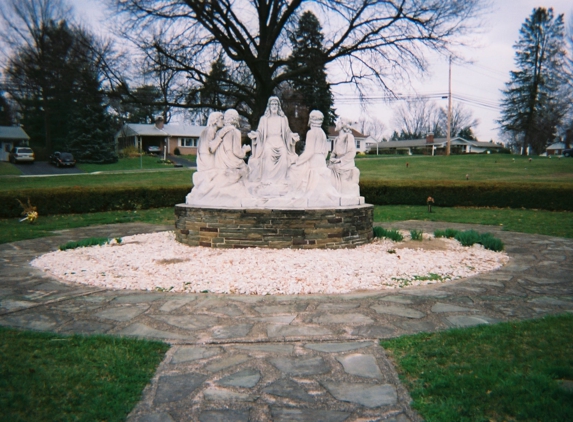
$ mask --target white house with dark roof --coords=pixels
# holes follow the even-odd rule
[[[15,146],[27,146],[30,138],[24,130],[19,126],[0,126],[0,145],[1,149],[0,156],[0,161],[9,161],[9,153],[11,149]]]
[[[154,124],[140,124],[126,123],[115,135],[116,144],[120,150],[129,146],[146,151],[151,146],[159,146],[162,152],[166,146],[168,154],[174,154],[175,148],[179,148],[180,154],[196,154],[199,137],[205,126],[200,126],[181,124],[164,124],[163,119],[159,117]]]
[[[384,153],[393,152],[397,153],[401,150],[411,156],[414,152],[432,155],[443,154],[446,148],[447,142],[447,138],[434,138],[433,134],[428,134],[426,138],[422,139],[395,141],[382,142],[372,145],[374,149],[378,148],[378,151]],[[484,153],[498,151],[504,148],[505,146],[491,142],[483,142],[468,140],[459,137],[455,137],[450,140],[451,153]]]
[[[363,134],[352,128],[351,128],[353,136],[354,136],[356,145],[356,152],[368,152],[373,146],[375,149],[377,143],[371,136]],[[328,143],[329,147],[329,151],[333,151],[332,150],[333,141],[339,136],[339,131],[335,130],[335,127],[331,126],[328,131],[327,138]]]

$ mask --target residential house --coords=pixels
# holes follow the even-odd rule
[[[30,138],[24,130],[19,126],[0,126],[0,145],[1,149],[0,154],[0,161],[9,161],[9,153],[14,146],[27,146]]]
[[[158,146],[164,152],[166,147],[167,154],[174,154],[175,148],[178,148],[181,154],[185,155],[190,154],[196,154],[199,137],[205,126],[200,126],[181,124],[164,124],[163,117],[158,117],[154,124],[139,124],[127,123],[119,130],[115,136],[115,140],[119,150],[132,146],[143,151],[147,151],[150,146]]]
[[[373,146],[373,150],[377,148],[379,152],[384,154],[393,153],[397,154],[401,152],[410,155],[416,154],[435,155],[441,155],[445,154],[447,143],[447,138],[435,138],[431,132],[425,139],[381,142]],[[504,148],[505,146],[491,142],[483,142],[468,140],[458,137],[453,137],[450,142],[450,152],[454,154],[471,153],[484,153],[498,151]]]
[[[555,156],[562,155],[564,149],[567,149],[565,143],[561,142],[557,142],[547,147],[546,151],[546,155],[548,156],[555,155]]]
[[[357,153],[360,152],[367,153],[372,147],[375,148],[376,146],[376,142],[371,136],[362,134],[354,129],[351,129],[355,140]],[[327,139],[329,147],[329,151],[332,151],[332,147],[334,139],[338,137],[340,131],[336,131],[334,126],[329,127]]]

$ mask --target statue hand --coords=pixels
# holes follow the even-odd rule
[[[245,152],[247,152],[251,151],[251,146],[247,145],[243,145],[242,148]]]
[[[292,139],[295,143],[296,142],[300,141],[300,137],[298,133],[292,133]]]
[[[248,137],[253,141],[258,139],[259,137],[259,136],[258,132],[254,131],[252,131],[248,133]]]

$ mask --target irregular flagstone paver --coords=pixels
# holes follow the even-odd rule
[[[206,375],[193,373],[187,374],[164,375],[159,378],[157,390],[154,401],[155,403],[159,404],[177,401],[188,397],[199,387],[203,384],[207,377]]]
[[[203,393],[206,400],[215,401],[235,401],[252,402],[257,398],[248,394],[236,392],[231,390],[216,388],[207,388]]]
[[[117,307],[104,310],[95,314],[100,318],[122,322],[130,321],[131,320],[143,313],[150,307],[144,306],[139,305],[137,306],[129,306]]]
[[[353,329],[351,333],[354,336],[358,336],[366,338],[386,338],[395,334],[396,330],[393,326],[364,326],[357,328]]]
[[[95,236],[113,237],[169,229],[137,223],[64,230],[58,236],[0,245],[0,324],[19,328],[71,333],[108,333],[166,340],[173,344],[128,421],[307,421],[364,421],[417,422],[422,419],[409,407],[410,398],[377,340],[417,332],[539,317],[573,310],[573,240],[506,232],[490,227],[416,221],[392,224],[399,229],[421,229],[430,234],[437,228],[474,229],[492,232],[503,240],[510,256],[510,263],[499,270],[455,282],[378,292],[363,292],[341,295],[240,296],[208,294],[179,294],[164,292],[118,291],[64,284],[29,266],[29,261],[40,254],[54,250],[66,241]],[[236,326],[252,327],[240,337],[216,338],[225,333],[238,333]],[[348,315],[362,315],[360,322],[352,323]],[[362,368],[374,362],[379,370]],[[284,358],[280,369],[272,360]],[[350,356],[363,356],[353,362]],[[348,319],[339,323],[341,314]]]
[[[255,386],[259,382],[261,375],[259,371],[254,369],[248,369],[241,371],[223,378],[216,383],[223,386],[250,388]]]
[[[263,389],[263,392],[277,396],[283,397],[295,400],[299,400],[305,402],[314,402],[315,398],[307,392],[305,388],[300,384],[292,380],[283,378],[276,381]]]
[[[161,330],[158,330],[141,323],[135,323],[126,327],[118,332],[118,334],[130,336],[141,337],[141,338],[150,337],[158,339],[174,340],[177,339],[187,339],[191,338],[188,336]]]
[[[175,422],[173,418],[167,413],[155,413],[153,414],[143,415],[137,418],[136,417],[136,422]]]
[[[458,306],[450,304],[444,303],[436,303],[431,309],[432,313],[437,313],[458,312],[466,312],[474,310],[472,309]]]
[[[374,322],[371,318],[366,316],[362,314],[354,313],[349,313],[347,314],[327,314],[321,315],[312,319],[312,322],[319,324],[348,324],[352,325],[357,324],[369,324]]]
[[[218,339],[229,339],[233,338],[244,337],[248,335],[251,330],[253,326],[252,324],[242,324],[238,325],[233,325],[227,326],[217,327],[213,329],[213,338]]]
[[[489,324],[494,323],[499,321],[492,318],[489,318],[485,316],[477,315],[472,316],[449,316],[446,318],[449,323],[452,327],[468,327],[485,324]]]
[[[328,335],[332,334],[332,331],[324,327],[302,326],[278,325],[269,325],[267,329],[267,334],[269,338],[278,337],[300,337],[319,336]]]
[[[304,376],[322,374],[327,372],[331,369],[326,363],[322,357],[316,357],[308,358],[299,357],[295,358],[273,358],[269,360],[273,365],[283,373],[298,376]]]
[[[530,300],[529,303],[540,305],[563,306],[568,307],[573,307],[573,301],[569,300],[563,300],[551,297],[540,297]]]
[[[240,354],[241,355],[236,355],[228,357],[225,357],[217,361],[206,366],[205,369],[210,372],[218,372],[225,369],[238,365],[247,361],[250,359],[249,356]]]
[[[164,303],[159,309],[160,311],[165,312],[170,312],[178,309],[194,301],[196,299],[193,297],[189,298],[181,298],[177,300],[170,300]]]
[[[295,422],[293,421],[302,422],[344,422],[351,414],[347,412],[328,410],[303,409],[281,408],[273,407],[271,410],[272,417],[274,422]]]
[[[349,355],[336,357],[337,359],[343,366],[345,371],[350,374],[368,378],[382,379],[382,375],[374,357],[372,355],[362,354],[351,354]]]
[[[233,346],[237,349],[254,352],[264,352],[282,354],[292,354],[294,351],[294,344],[245,344],[243,345],[239,345]]]
[[[174,364],[187,362],[191,362],[197,360],[209,358],[221,354],[222,350],[218,347],[208,347],[210,348],[195,346],[180,346],[176,351],[171,359],[171,363]]]
[[[211,316],[199,315],[187,315],[183,316],[175,315],[152,315],[152,318],[162,321],[170,325],[188,330],[200,330],[211,327],[217,323],[218,319]]]
[[[376,305],[371,307],[378,313],[383,314],[394,315],[402,317],[417,319],[423,318],[425,315],[424,313],[410,308],[398,306]]]
[[[324,387],[336,398],[340,400],[359,404],[369,408],[374,408],[386,405],[392,405],[397,403],[397,395],[395,387],[389,384],[381,385],[377,385],[358,383],[323,382]]]
[[[369,342],[355,342],[333,343],[325,343],[310,343],[305,345],[305,349],[306,348],[317,351],[331,353],[345,352],[372,346],[375,343]]]
[[[248,411],[240,410],[209,410],[202,412],[199,416],[199,422],[249,422],[250,418]]]

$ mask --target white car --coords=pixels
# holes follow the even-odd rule
[[[34,153],[32,149],[28,147],[14,147],[10,152],[9,157],[9,161],[12,163],[25,162],[30,163],[34,163],[35,157]]]

